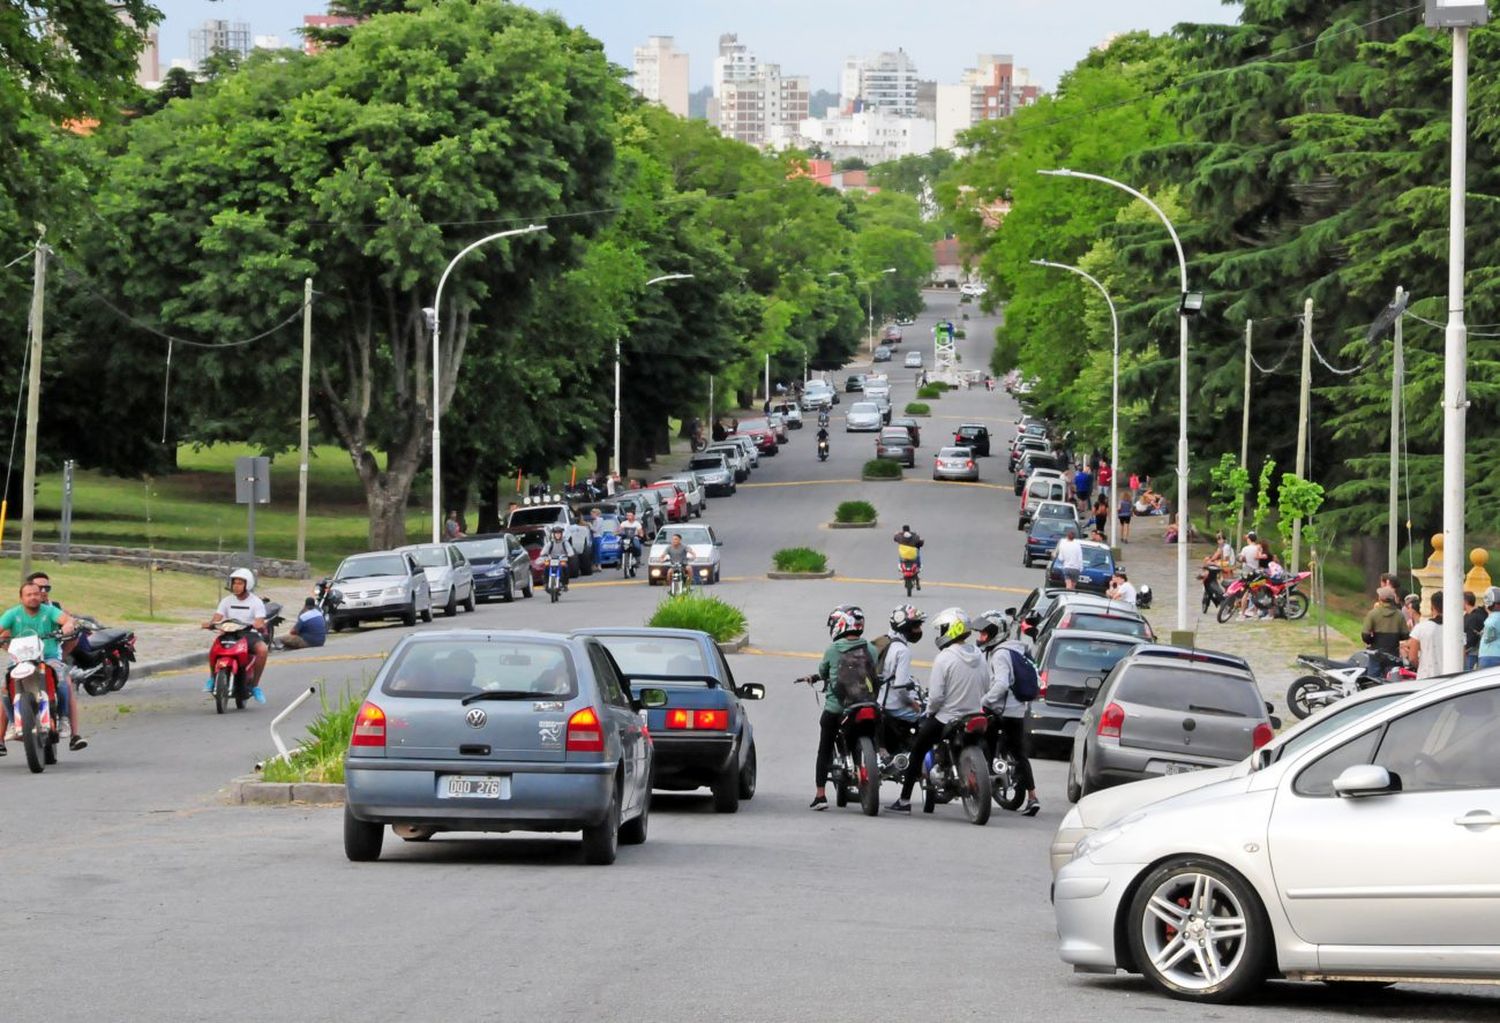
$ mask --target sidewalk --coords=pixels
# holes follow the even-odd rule
[[[1213,549],[1209,543],[1189,544],[1189,629],[1195,633],[1196,646],[1244,657],[1250,664],[1265,698],[1276,706],[1286,723],[1292,720],[1284,711],[1286,689],[1295,678],[1307,673],[1294,662],[1297,653],[1324,653],[1317,629],[1318,607],[1313,605],[1305,619],[1295,622],[1280,620],[1242,620],[1237,616],[1222,625],[1216,619],[1216,607],[1205,614],[1201,611],[1201,584],[1196,577],[1202,561]],[[1176,625],[1176,548],[1164,542],[1166,516],[1136,516],[1131,523],[1131,541],[1121,545],[1121,560],[1135,586],[1150,585],[1153,594],[1152,607],[1144,613],[1160,637],[1166,641]],[[1330,628],[1328,656],[1346,657],[1359,647]]]

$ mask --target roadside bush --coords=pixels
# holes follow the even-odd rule
[[[783,572],[827,572],[827,556],[820,552],[806,547],[796,547],[777,550],[772,557],[775,570]]]
[[[899,478],[902,474],[902,467],[900,463],[890,459],[877,458],[866,462],[863,467],[863,475],[878,478]]]
[[[919,388],[916,393],[916,396],[921,399],[930,400],[941,398],[946,388],[943,384],[936,382],[931,382]]]
[[[955,337],[958,339],[965,339],[967,336],[967,332],[965,328],[960,327],[955,330]]]
[[[869,523],[876,521],[876,508],[867,501],[846,501],[839,504],[835,510],[835,522],[842,523]]]
[[[910,402],[905,406],[904,411],[906,415],[928,415],[931,411],[931,406],[921,402]]]
[[[664,599],[645,623],[648,627],[694,629],[706,632],[717,641],[724,642],[747,632],[747,620],[742,610],[715,597],[695,592],[690,592],[679,597]]]
[[[321,711],[307,727],[308,738],[289,760],[277,760],[266,764],[262,773],[263,781],[289,783],[303,782],[340,784],[344,782],[344,756],[350,744],[354,723],[363,700],[363,689],[358,695],[346,689],[332,704],[320,687]]]

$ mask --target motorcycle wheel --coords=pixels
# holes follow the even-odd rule
[[[1014,757],[1008,753],[1001,753],[995,759],[1001,766],[992,779],[992,796],[995,804],[1008,811],[1016,811],[1021,805],[1026,795],[1017,782],[1018,770]]]
[[[57,755],[57,748],[59,744],[59,739],[57,733],[47,733],[42,737],[43,753],[43,760],[46,765],[54,765],[58,762]]]
[[[85,691],[91,696],[97,697],[103,695],[112,689],[111,678],[101,671],[85,679],[82,684]]]
[[[227,670],[221,670],[215,674],[213,691],[216,713],[223,714],[229,701],[232,682],[230,674]]]
[[[923,804],[922,809],[923,813],[930,814],[934,812],[936,804],[936,795],[935,790],[930,780],[924,777],[922,782],[923,786]]]
[[[1222,624],[1227,623],[1234,615],[1237,605],[1226,597],[1219,606],[1216,616],[1217,621]]]
[[[880,790],[880,774],[878,756],[873,739],[867,736],[859,739],[860,775],[860,796],[861,808],[866,816],[875,816],[879,814]]]
[[[37,726],[37,708],[34,697],[27,693],[20,699],[20,723],[24,750],[29,770],[35,774],[41,773],[45,766],[44,755],[42,747],[43,741]]]
[[[130,661],[122,658],[115,662],[114,672],[110,680],[109,691],[119,691],[125,686],[129,679],[131,671]]]
[[[841,749],[835,749],[835,766],[830,773],[830,782],[835,786],[835,805],[840,808],[846,807],[848,800],[848,791],[842,766],[846,761],[845,755]]]
[[[1201,612],[1207,614],[1209,611],[1212,604],[1212,600],[1210,594],[1206,591],[1202,594],[1201,608]]]
[[[1299,719],[1307,719],[1315,710],[1308,702],[1308,697],[1313,693],[1330,687],[1321,677],[1311,675],[1298,678],[1289,688],[1287,694],[1288,709]]]
[[[1283,607],[1283,613],[1288,620],[1299,620],[1307,615],[1310,603],[1306,595],[1299,592],[1294,592],[1287,595]]]
[[[963,749],[960,755],[958,767],[959,779],[964,807],[971,823],[981,826],[987,824],[991,813],[992,793],[989,771],[982,750],[977,746],[972,745]]]
[[[913,596],[912,595],[914,583],[912,578],[908,577],[903,581],[905,582],[906,594],[909,597]]]

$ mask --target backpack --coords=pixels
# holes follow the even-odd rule
[[[893,639],[888,635],[883,635],[870,642],[876,651],[876,665],[878,680],[887,681],[886,668],[887,655]]]
[[[876,666],[870,655],[868,646],[862,642],[840,653],[834,676],[834,688],[842,704],[848,706],[859,703],[874,702],[876,694]]]
[[[1022,702],[1030,702],[1040,697],[1040,683],[1037,669],[1029,657],[1015,649],[1007,649],[1011,664],[1011,674],[1010,693]]]

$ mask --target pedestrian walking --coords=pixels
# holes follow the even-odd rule
[[[1465,646],[1464,671],[1472,671],[1477,665],[1479,643],[1487,614],[1484,608],[1479,607],[1476,595],[1470,591],[1464,591],[1464,626]]]
[[[1067,590],[1075,590],[1083,568],[1083,549],[1077,538],[1075,526],[1067,526],[1065,537],[1058,543],[1055,554],[1055,560],[1058,565]]]
[[[1128,479],[1128,488],[1132,507],[1139,498],[1140,486],[1140,479],[1137,473],[1132,473]]]
[[[1120,527],[1119,535],[1122,543],[1129,543],[1130,524],[1133,516],[1134,505],[1132,495],[1121,495],[1116,512]]]
[[[1433,678],[1443,673],[1443,663],[1441,634],[1443,595],[1440,590],[1431,595],[1431,616],[1421,621],[1412,629],[1408,642],[1408,661],[1414,667],[1418,681]]]

